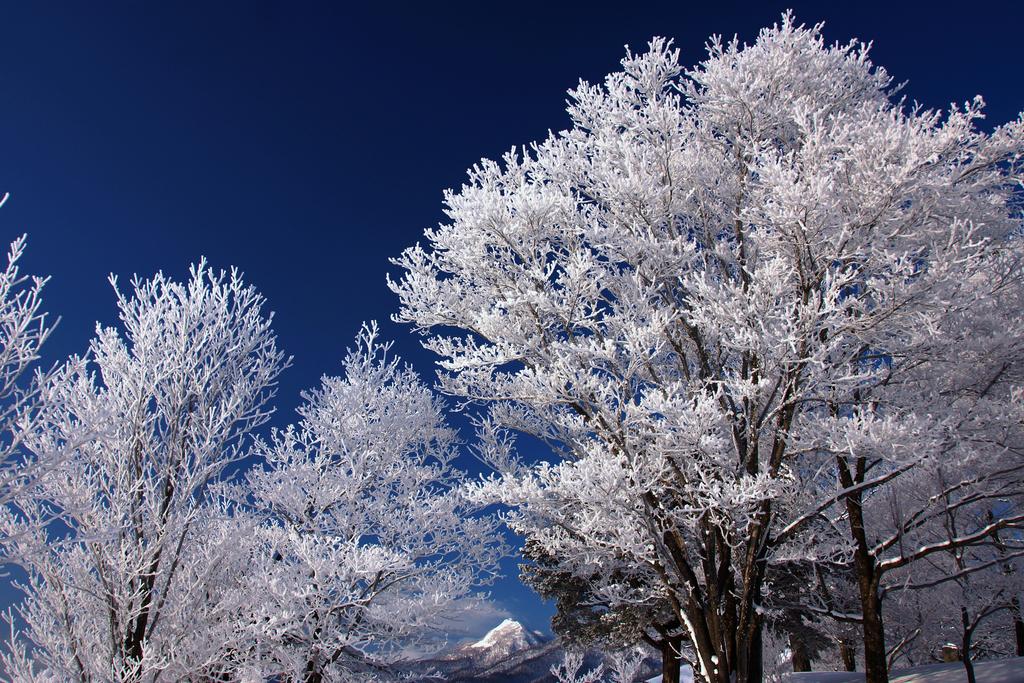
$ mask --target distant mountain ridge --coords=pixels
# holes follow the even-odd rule
[[[547,637],[536,631],[531,631],[515,620],[506,619],[477,641],[460,645],[443,655],[413,663],[404,668],[414,676],[412,680],[422,682],[444,680],[450,683],[553,683],[556,679],[550,672],[551,667],[561,662],[565,650],[560,639]],[[604,655],[595,650],[587,653],[585,667],[592,668],[603,662]],[[645,669],[648,677],[661,670],[657,658],[650,658]],[[415,678],[416,674],[423,674],[421,678]]]

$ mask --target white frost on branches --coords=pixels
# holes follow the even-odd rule
[[[0,504],[9,503],[22,494],[32,472],[20,451],[22,434],[31,429],[37,417],[39,387],[46,379],[45,373],[31,378],[30,371],[40,358],[40,349],[55,327],[48,323],[42,307],[41,292],[48,278],[27,276],[20,272],[19,261],[23,255],[27,238],[23,236],[11,242],[7,255],[7,265],[0,274]],[[6,195],[0,201],[1,206],[6,199]]]
[[[600,683],[603,675],[604,667],[600,663],[596,668],[586,671],[582,671],[585,657],[582,651],[569,649],[564,653],[563,660],[550,668],[550,672],[559,683]]]
[[[133,280],[130,295],[116,289],[121,328],[98,327],[87,358],[72,358],[41,388],[41,417],[24,438],[25,448],[37,459],[65,451],[62,463],[36,482],[18,514],[6,516],[4,531],[15,537],[13,554],[27,571],[26,598],[19,609],[32,650],[27,658],[24,643],[3,660],[9,675],[19,681],[46,675],[64,680],[176,681],[217,671],[234,638],[214,598],[239,567],[236,534],[210,500],[211,485],[220,478],[225,468],[245,455],[243,439],[268,418],[276,377],[288,362],[277,348],[262,298],[235,273],[211,272],[202,261],[183,285],[160,274],[147,281]],[[37,522],[55,516],[60,520],[45,527]]]
[[[264,675],[285,675],[291,680],[348,680],[354,673],[382,666],[414,647],[419,651],[432,646],[443,633],[445,622],[473,598],[473,590],[490,581],[505,550],[492,517],[477,515],[477,507],[459,493],[463,474],[451,465],[457,454],[456,434],[444,423],[442,403],[399,358],[388,357],[389,345],[378,342],[376,326],[364,327],[345,359],[343,377],[324,377],[319,389],[306,393],[299,424],[279,432],[257,450],[267,463],[247,477],[252,513],[264,521],[255,534],[244,592],[251,606],[242,626],[254,640]]]
[[[501,475],[478,487],[477,498],[516,506],[511,525],[571,574],[594,582],[592,593],[611,606],[669,601],[697,651],[697,668],[710,681],[760,679],[760,639],[770,571],[794,560],[849,563],[859,541],[845,506],[926,463],[961,463],[964,472],[999,473],[1004,495],[1020,495],[1024,328],[1019,207],[1024,118],[984,134],[975,127],[984,107],[980,98],[942,114],[893,101],[890,76],[872,64],[864,44],[825,45],[818,27],[797,26],[789,15],[749,45],[712,39],[706,62],[684,71],[670,42],[658,39],[598,85],[583,83],[570,94],[571,128],[531,147],[474,165],[463,188],[445,194],[448,223],[426,231],[428,246],[408,248],[395,262],[405,273],[390,285],[403,304],[396,320],[413,324],[440,359],[442,390],[480,408],[486,447]],[[565,458],[524,470],[511,452],[509,432],[540,437]],[[894,567],[923,555],[883,555],[876,560]]]

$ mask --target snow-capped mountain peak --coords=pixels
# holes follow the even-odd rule
[[[538,644],[541,640],[538,635],[530,632],[520,623],[512,619],[506,619],[500,624],[491,630],[480,640],[468,646],[475,649],[487,649],[500,648],[509,652],[527,648]]]
[[[487,666],[503,660],[515,654],[529,650],[549,641],[541,633],[530,631],[520,623],[512,619],[506,619],[477,641],[460,646],[449,657],[459,658],[460,657],[469,658],[481,666]]]

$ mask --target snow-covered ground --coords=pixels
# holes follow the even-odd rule
[[[890,683],[965,683],[967,679],[965,670],[961,662],[947,664],[937,664],[895,671],[890,674]],[[1024,657],[1010,659],[976,662],[975,670],[978,683],[1024,683]],[[864,679],[863,673],[835,672],[809,672],[790,674],[784,679],[787,683],[863,683]]]
[[[967,679],[963,664],[958,662],[949,664],[938,664],[893,671],[890,676],[890,683],[965,683]],[[975,670],[978,683],[1024,683],[1024,657],[1010,659],[976,662]],[[808,672],[788,674],[784,679],[785,683],[864,683],[864,673],[839,672]],[[693,683],[692,672],[688,667],[683,667],[681,674],[681,683]],[[661,683],[662,676],[649,679],[646,683]]]
[[[693,683],[693,677],[691,667],[683,666],[680,673],[680,683]],[[662,679],[661,674],[657,676],[647,680],[646,683],[661,683]]]

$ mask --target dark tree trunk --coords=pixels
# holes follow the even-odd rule
[[[865,531],[862,506],[862,495],[859,491],[846,497],[846,505],[851,535],[855,543],[854,562],[862,613],[865,673],[865,683],[889,683],[881,599],[879,592],[880,575],[877,571],[875,559],[871,554]],[[863,457],[856,458],[855,473],[851,473],[848,461],[841,455],[837,460],[840,483],[845,488],[851,488],[864,480],[866,461]]]
[[[794,672],[806,672],[811,671],[811,661],[802,639],[797,635],[789,633],[789,643],[791,654],[791,659],[792,667]]]
[[[842,660],[845,670],[851,672],[856,671],[856,652],[854,648],[845,641],[840,641],[839,646],[840,656]]]
[[[1012,610],[1014,631],[1015,635],[1016,653],[1018,657],[1024,656],[1024,619],[1022,619],[1022,614],[1020,600],[1015,596],[1012,601]]]
[[[963,662],[966,673],[968,683],[976,683],[975,673],[972,660],[968,655],[963,658]]]
[[[759,624],[746,634],[710,628],[706,622],[690,619],[691,625],[697,624],[695,643],[696,662],[705,672],[706,683],[761,683],[763,677],[761,673],[761,629]],[[723,623],[735,623],[727,620]]]
[[[754,531],[749,543],[751,548],[745,555],[742,567],[742,585],[738,600],[733,602],[737,615],[737,628],[732,635],[732,648],[729,662],[731,671],[723,673],[732,677],[724,679],[738,683],[761,683],[763,679],[763,659],[762,652],[763,618],[756,608],[761,599],[766,562],[764,546],[758,539],[767,533],[770,516],[770,509],[765,507],[761,510],[760,523]],[[760,546],[760,550],[752,550]]]
[[[869,578],[861,589],[861,597],[863,617],[865,675],[865,683],[888,683],[887,657],[881,609],[881,601],[878,595],[878,583],[874,578]]]
[[[963,630],[962,647],[962,659],[967,677],[967,683],[976,683],[976,679],[973,664],[971,650],[971,643],[973,632],[973,627],[970,621],[969,616],[965,607],[961,606],[961,617]]]
[[[146,630],[149,623],[150,613],[152,605],[153,591],[160,555],[159,551],[150,566],[149,573],[141,580],[143,597],[140,610],[131,624],[122,644],[122,648],[126,662],[132,667],[127,679],[132,681],[140,679],[142,662],[144,655],[144,646],[146,639]]]
[[[663,683],[680,683],[681,671],[681,666],[680,651],[682,640],[678,635],[674,637],[666,637],[662,642],[661,648],[662,658],[662,677]]]
[[[763,646],[762,637],[763,631],[760,618],[755,616],[754,622],[749,628],[746,636],[742,641],[737,643],[738,657],[738,669],[736,673],[736,683],[763,683],[763,658],[762,654]]]
[[[323,683],[323,675],[319,667],[314,659],[311,659],[307,664],[305,675],[304,683]]]
[[[762,625],[758,619],[745,633],[704,633],[703,635],[715,638],[717,647],[697,645],[697,660],[706,672],[707,683],[761,683],[763,679],[762,635],[763,631]]]
[[[1018,657],[1024,656],[1024,617],[1020,600],[1015,594],[1010,603],[1010,611],[1012,616],[1015,640],[1015,652]],[[1006,557],[1007,549],[998,532],[993,530],[993,537],[997,549],[1002,557]],[[1003,573],[1008,576],[1015,573],[1016,569],[1013,563],[1008,562],[1003,565]],[[986,516],[989,524],[995,521],[995,516],[993,511],[989,509]]]

